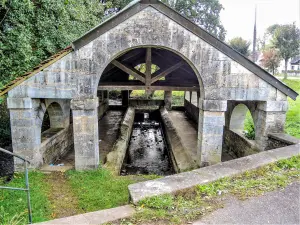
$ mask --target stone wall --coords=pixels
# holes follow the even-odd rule
[[[132,131],[132,129],[134,121],[135,113],[135,109],[131,107],[129,107],[126,112],[120,127],[120,133],[119,137],[115,143],[111,152],[108,153],[106,162],[104,166],[110,170],[114,174],[119,176],[120,172],[123,162],[125,158],[129,143]]]
[[[48,164],[54,163],[59,159],[68,153],[74,147],[73,130],[72,125],[71,125],[66,128],[63,129],[59,129],[51,128],[43,133],[41,137],[46,136],[50,133],[52,132],[56,133],[50,137],[45,139],[42,143],[40,149],[41,154],[43,159],[43,163]]]
[[[185,110],[187,114],[194,122],[198,124],[199,118],[199,108],[185,99],[184,102],[184,104]]]
[[[287,134],[281,133],[270,133],[268,136],[268,145],[266,149],[267,150],[279,148],[283,147],[300,143],[300,139],[298,139]]]
[[[223,147],[222,151],[231,156],[233,159],[242,157],[254,154],[260,151],[256,150],[255,143],[256,142],[249,140],[242,135],[244,134],[239,134],[229,129],[225,128],[224,131],[224,136]]]
[[[191,158],[191,157],[187,152],[183,145],[180,137],[177,132],[168,115],[168,111],[164,108],[160,108],[160,112],[163,124],[163,127],[166,138],[171,155],[173,166],[176,172],[181,172],[189,170],[197,167],[195,160],[196,162],[196,160]]]
[[[144,99],[129,99],[129,106],[141,109],[156,108],[156,109],[164,105],[164,100],[160,100]]]

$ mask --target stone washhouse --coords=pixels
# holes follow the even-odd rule
[[[37,168],[63,154],[73,145],[75,150],[75,168],[79,170],[92,169],[99,167],[99,133],[98,121],[108,108],[108,90],[122,90],[122,105],[127,107],[130,90],[145,90],[149,95],[156,90],[164,90],[164,108],[171,110],[172,91],[185,91],[184,107],[186,111],[198,124],[197,159],[198,167],[215,164],[221,161],[224,134],[226,130],[238,131],[243,129],[243,121],[248,108],[253,116],[256,132],[255,145],[260,151],[267,150],[269,133],[283,133],[288,104],[287,96],[295,100],[298,94],[266,71],[166,5],[156,0],[140,0],[133,2],[121,11],[73,42],[71,46],[58,53],[2,90],[1,95],[8,93],[7,101],[10,114],[13,152],[24,156],[32,162],[30,167]],[[55,133],[55,138],[47,142],[41,136],[42,121],[46,110],[49,114],[51,127],[49,133]],[[145,63],[146,69],[144,73],[138,71],[135,66]],[[160,69],[153,73],[150,68],[154,64]],[[21,161],[15,160],[15,168],[21,165]]]

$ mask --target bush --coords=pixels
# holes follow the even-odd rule
[[[2,98],[4,99],[0,99],[0,147],[5,148],[6,148],[11,145],[11,138],[10,123],[9,110],[7,109],[7,105],[6,98]]]

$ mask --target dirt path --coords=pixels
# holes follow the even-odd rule
[[[67,180],[64,173],[60,172],[51,172],[47,177],[45,181],[49,183],[50,189],[49,194],[48,192],[48,197],[51,203],[52,213],[51,217],[54,219],[56,218],[60,218],[74,215],[79,214],[84,212],[79,208],[77,198],[72,191],[71,188],[67,182]]]

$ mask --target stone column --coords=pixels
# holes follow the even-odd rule
[[[73,126],[74,138],[75,160],[75,166],[76,170],[96,169],[99,165],[99,146],[98,123],[98,98],[93,99],[73,100],[71,102],[71,106],[73,113]]]
[[[128,107],[129,101],[129,91],[127,90],[123,91],[121,91],[122,95],[122,106],[124,107]]]
[[[167,110],[171,110],[172,104],[172,91],[165,91],[164,94],[164,99],[165,107]]]
[[[197,151],[198,165],[201,167],[215,164],[221,162],[222,149],[223,137],[223,131],[225,123],[225,112],[227,109],[227,101],[211,100],[199,100],[199,113],[198,136],[198,153]]]
[[[268,101],[264,102],[258,103],[258,106],[255,112],[254,122],[256,126],[255,134],[255,138],[257,145],[258,148],[263,151],[267,147],[268,143],[268,134],[271,133],[282,133],[284,132],[284,128],[286,117],[286,112],[288,108],[288,104],[287,101]]]
[[[7,102],[10,113],[11,132],[12,140],[13,152],[29,160],[32,164],[28,165],[32,168],[38,168],[43,162],[42,156],[39,150],[41,142],[41,128],[45,109],[45,105],[41,103],[39,99],[23,98],[7,98]],[[15,170],[24,170],[23,163],[21,160],[14,157],[15,163]]]
[[[97,94],[99,100],[98,115],[98,119],[101,119],[104,115],[108,109],[109,107],[109,101],[107,91],[98,91]]]

